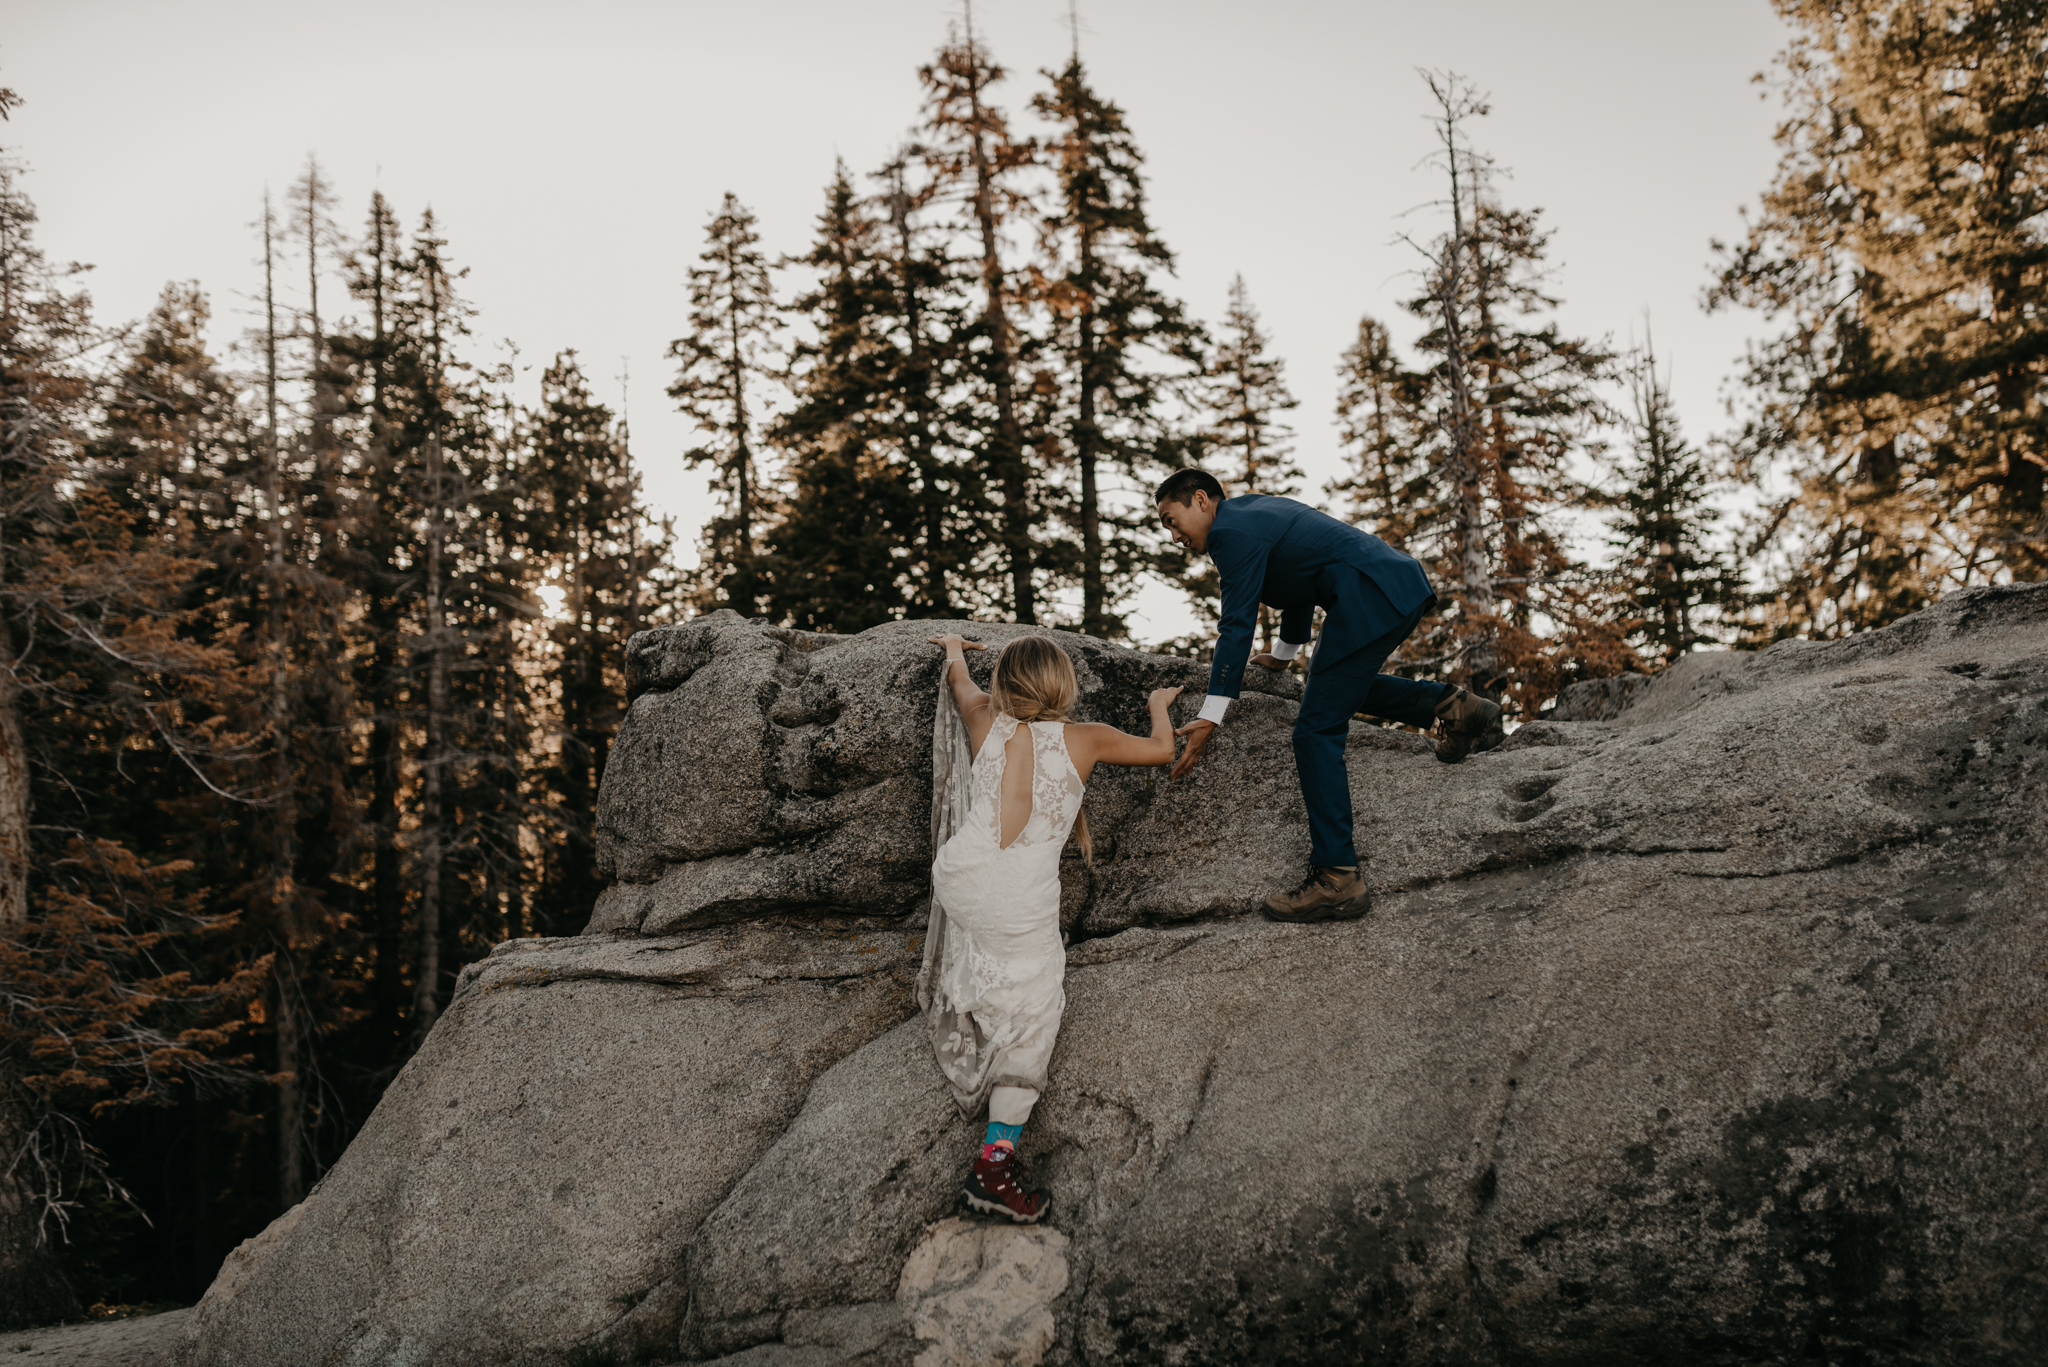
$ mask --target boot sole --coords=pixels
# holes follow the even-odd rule
[[[1360,919],[1369,913],[1371,906],[1370,895],[1362,895],[1347,901],[1315,908],[1299,913],[1286,913],[1278,911],[1268,904],[1262,905],[1261,910],[1267,920],[1282,924],[1307,924]]]
[[[1051,1202],[1049,1195],[1036,1215],[1021,1215],[1005,1204],[977,1195],[972,1189],[963,1189],[963,1195],[966,1205],[976,1212],[1004,1217],[1017,1224],[1035,1224],[1041,1222],[1049,1211]]]

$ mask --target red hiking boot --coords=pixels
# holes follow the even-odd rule
[[[1050,1195],[1042,1191],[1027,1191],[1024,1184],[1029,1181],[1012,1149],[999,1149],[994,1159],[976,1158],[963,1191],[966,1204],[975,1211],[1007,1218],[1015,1223],[1031,1224],[1041,1221],[1050,1207]]]

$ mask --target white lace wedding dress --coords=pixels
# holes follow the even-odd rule
[[[973,1115],[996,1086],[1042,1090],[1064,1006],[1064,950],[1059,927],[1059,860],[1082,804],[1084,787],[1065,744],[1063,723],[1034,723],[1027,726],[1032,762],[1031,815],[1007,848],[1001,842],[1001,791],[1008,744],[1023,723],[1000,713],[970,766],[964,727],[943,676],[934,739],[934,859],[931,910],[918,986],[919,1005],[926,1011],[936,1056],[962,1110]]]

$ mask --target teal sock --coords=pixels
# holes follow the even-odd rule
[[[995,1157],[994,1149],[999,1145],[1014,1149],[1015,1143],[1021,1134],[1022,1124],[1008,1125],[998,1122],[990,1121],[987,1126],[980,1156],[985,1160]]]

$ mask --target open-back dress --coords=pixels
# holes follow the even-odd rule
[[[934,847],[931,912],[918,988],[920,1006],[926,1011],[938,1061],[962,1110],[972,1115],[996,1086],[1042,1090],[1064,1006],[1064,948],[1059,927],[1060,857],[1082,805],[1084,787],[1065,744],[1065,723],[1029,723],[1032,809],[1026,822],[1007,848],[1001,842],[1001,791],[1009,742],[1024,723],[1001,713],[969,765],[964,724],[942,676],[934,741]]]

